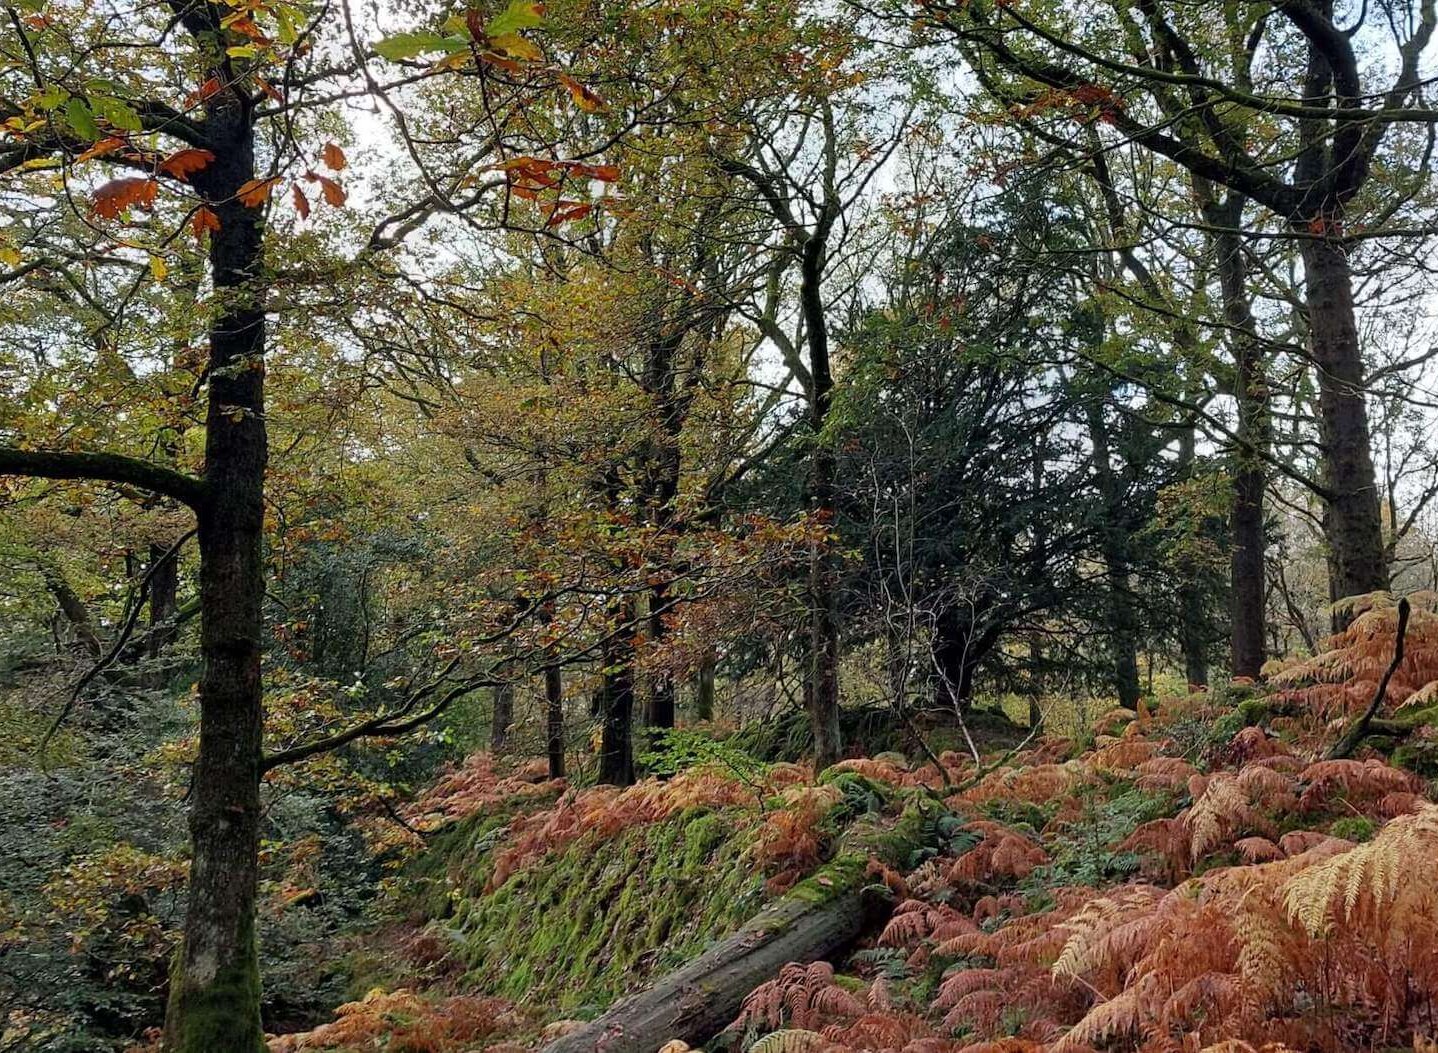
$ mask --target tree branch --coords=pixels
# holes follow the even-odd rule
[[[115,453],[26,450],[0,445],[0,476],[9,475],[39,478],[85,480],[131,485],[173,498],[198,511],[206,502],[206,488],[202,481],[186,474],[137,458]]]

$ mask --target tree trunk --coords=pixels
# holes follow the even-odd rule
[[[178,629],[170,624],[177,608],[179,577],[178,553],[166,560],[167,546],[152,543],[150,547],[150,558],[152,565],[161,560],[150,579],[149,614],[149,632],[146,642],[148,657],[152,659],[159,657],[174,639]]]
[[[931,837],[931,826],[923,811],[907,813],[899,828],[891,832],[855,831],[845,837],[845,846],[838,858],[769,906],[738,931],[650,987],[618,1002],[593,1022],[545,1047],[541,1053],[652,1053],[675,1038],[697,1047],[719,1034],[735,1018],[746,995],[789,963],[822,960],[851,944],[867,926],[881,917],[887,904],[881,889],[871,884],[866,872],[871,853],[890,864],[902,864]]]
[[[551,664],[545,667],[544,674],[546,709],[546,739],[549,774],[551,778],[562,778],[565,774],[565,733],[562,673],[558,665]]]
[[[103,648],[99,637],[90,618],[88,608],[72,588],[60,567],[45,556],[37,553],[35,557],[35,564],[47,588],[55,599],[60,611],[71,626],[77,640],[87,653],[95,657],[99,656]]]
[[[715,708],[715,685],[716,661],[711,654],[703,660],[698,671],[695,700],[695,718],[700,721],[713,721]]]
[[[172,981],[166,1025],[166,1049],[180,1053],[264,1050],[255,928],[263,718],[261,647],[264,576],[262,544],[267,443],[264,410],[265,291],[262,264],[262,210],[245,208],[235,197],[240,186],[255,175],[250,105],[222,91],[207,103],[216,157],[193,181],[220,221],[211,235],[210,258],[217,315],[211,327],[203,506],[198,513],[203,672],[199,689],[200,728],[198,753],[192,774],[190,826],[192,855],[183,939]]]
[[[492,712],[490,750],[493,755],[498,756],[504,753],[507,748],[510,728],[513,722],[514,688],[510,683],[496,684],[492,691]]]
[[[658,729],[672,729],[675,725],[675,688],[671,676],[662,669],[653,673],[650,679],[645,722],[648,727]],[[663,614],[669,604],[667,589],[661,584],[653,587],[650,594],[650,612],[648,617],[651,646],[660,647],[668,633]]]
[[[991,648],[997,634],[990,632],[979,633],[975,623],[989,607],[986,603],[980,603],[961,612],[959,605],[951,606],[938,619],[935,625],[933,649],[934,664],[939,675],[934,704],[963,713],[969,709],[972,701],[975,677],[980,664]]]
[[[1301,239],[1308,303],[1311,349],[1319,383],[1320,435],[1329,499],[1325,507],[1324,527],[1330,554],[1330,593],[1335,600],[1385,589],[1389,583],[1382,536],[1379,499],[1369,442],[1370,437],[1363,384],[1363,370],[1354,309],[1351,272],[1344,247],[1336,241],[1311,236]],[[1335,629],[1346,625],[1349,617],[1335,612]]]
[[[1113,684],[1120,706],[1136,710],[1141,693],[1137,659],[1138,642],[1129,567],[1129,534],[1124,519],[1124,498],[1113,472],[1108,430],[1103,414],[1103,406],[1090,400],[1085,407],[1094,454],[1094,467],[1104,508],[1104,520],[1100,528],[1099,545],[1105,573],[1109,614],[1109,645],[1113,666]]]
[[[635,689],[632,639],[633,601],[627,598],[618,605],[609,638],[603,648],[604,673],[599,695],[601,738],[597,782],[627,787],[635,781],[632,742],[632,724]]]
[[[1230,520],[1232,541],[1230,565],[1231,600],[1230,653],[1232,675],[1257,679],[1265,659],[1266,583],[1265,560],[1264,498],[1267,484],[1266,456],[1270,443],[1267,384],[1263,348],[1252,316],[1248,277],[1239,230],[1245,198],[1231,191],[1223,204],[1213,203],[1205,210],[1215,228],[1214,239],[1225,321],[1234,362],[1233,396],[1238,409],[1236,464],[1233,480],[1233,501]]]
[[[1179,590],[1180,623],[1179,632],[1179,643],[1184,665],[1186,683],[1192,687],[1206,687],[1208,682],[1206,614],[1202,589],[1189,574],[1182,583]],[[1179,461],[1184,478],[1192,479],[1195,460],[1195,428],[1190,420],[1180,433],[1179,450]]]

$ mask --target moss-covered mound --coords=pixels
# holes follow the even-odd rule
[[[544,1000],[568,1014],[600,1009],[626,991],[690,959],[711,941],[732,931],[758,910],[764,899],[763,878],[743,855],[752,837],[753,815],[734,808],[718,811],[693,808],[662,822],[632,827],[610,838],[589,835],[545,859],[545,864],[518,872],[492,893],[461,899],[449,924],[470,972],[465,981],[476,989],[514,999]]]

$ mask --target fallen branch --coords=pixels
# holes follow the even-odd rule
[[[1409,599],[1403,598],[1398,603],[1398,617],[1393,658],[1383,675],[1367,708],[1342,737],[1325,755],[1328,760],[1349,758],[1366,735],[1375,715],[1385,701],[1389,682],[1404,658],[1404,643],[1411,610]]]

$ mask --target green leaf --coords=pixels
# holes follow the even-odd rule
[[[65,107],[65,120],[79,137],[87,141],[96,141],[102,136],[92,110],[83,98],[71,97]]]
[[[486,34],[491,37],[499,36],[542,25],[543,19],[541,12],[543,4],[530,0],[511,0],[507,8],[488,22],[485,27]]]
[[[440,51],[452,54],[468,49],[468,41],[458,36],[447,36],[432,32],[411,32],[396,34],[374,43],[374,51],[382,57],[391,61],[398,61],[415,57],[429,52]]]
[[[104,119],[116,128],[127,131],[138,132],[144,128],[139,114],[127,104],[118,99],[110,98],[94,99],[91,105],[96,115]]]
[[[38,106],[48,111],[55,110],[65,105],[71,96],[63,88],[56,85],[51,85],[35,95],[35,101]]]

